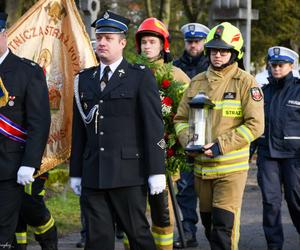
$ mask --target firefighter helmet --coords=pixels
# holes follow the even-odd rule
[[[243,44],[244,44],[242,35],[239,29],[228,22],[224,22],[220,24],[211,29],[207,36],[205,46],[204,44],[205,49],[205,53],[207,53],[207,49],[215,48],[218,49],[226,49],[233,50],[237,52],[237,58],[238,60],[242,58],[244,54],[243,48]]]
[[[168,53],[170,52],[169,37],[169,33],[166,27],[163,22],[162,22],[156,18],[152,17],[151,17],[144,20],[139,27],[135,35],[136,41],[136,47],[139,54],[141,53],[141,40],[142,36],[148,35],[157,36],[163,39],[163,48],[164,52]]]

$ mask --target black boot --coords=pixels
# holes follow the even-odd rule
[[[58,243],[57,230],[55,224],[53,227],[44,233],[39,235],[35,235],[35,238],[39,243],[42,249],[43,250],[58,250]]]
[[[85,240],[86,239],[82,238],[76,243],[76,248],[84,248],[85,246]]]
[[[185,235],[184,239],[186,243],[186,248],[197,247],[198,245],[198,244],[195,234],[187,233],[185,233]],[[180,238],[178,238],[174,241],[173,246],[173,247],[179,249],[183,248],[182,242],[181,242]]]
[[[231,212],[220,208],[216,208],[214,207],[212,211],[212,220],[213,228],[210,237],[210,241],[211,249],[218,250],[228,250],[232,249],[232,238],[231,240],[233,226],[234,224],[234,214]]]
[[[212,225],[212,220],[211,216],[212,216],[210,212],[200,212],[201,222],[202,220],[202,225],[203,225],[205,229],[205,233],[206,237],[208,240],[209,242],[210,240],[211,231]]]

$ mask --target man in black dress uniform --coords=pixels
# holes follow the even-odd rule
[[[142,65],[131,65],[123,57],[123,50],[126,45],[126,34],[130,20],[108,11],[92,24],[96,29],[96,52],[100,60],[100,65],[85,70],[76,77],[74,84],[75,97],[74,104],[72,143],[72,148],[70,164],[70,184],[75,193],[81,194],[80,200],[87,226],[87,237],[85,249],[114,250],[114,234],[115,214],[128,238],[131,249],[156,250],[145,213],[148,183],[152,195],[160,193],[165,189],[165,143],[163,139],[164,133],[160,98],[155,78],[149,69]]]
[[[26,59],[17,57],[9,50],[7,44],[6,23],[7,13],[0,13],[0,75],[1,79],[0,84],[0,176],[0,249],[9,249],[13,240],[16,227],[23,194],[24,185],[34,181],[33,177],[35,170],[39,168],[44,150],[47,142],[50,124],[50,111],[47,86],[45,77],[42,69],[35,63]]]

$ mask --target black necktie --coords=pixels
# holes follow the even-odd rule
[[[107,84],[109,79],[108,75],[110,71],[110,67],[108,66],[107,65],[104,69],[103,75],[100,81],[100,85],[101,91],[103,91]]]

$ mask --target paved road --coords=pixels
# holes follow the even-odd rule
[[[263,250],[267,249],[261,224],[262,218],[262,210],[260,190],[257,185],[255,176],[256,174],[256,168],[253,167],[249,172],[247,186],[245,191],[244,200],[241,217],[241,227],[239,249],[242,250]],[[282,220],[283,222],[285,238],[285,244],[283,250],[300,250],[300,240],[296,231],[291,222],[285,202],[283,202]],[[59,239],[59,250],[75,250],[79,248],[74,247],[79,238],[78,232]],[[199,241],[199,247],[195,248],[189,248],[189,250],[208,250],[210,249],[204,235],[202,226],[199,222],[197,237]],[[117,240],[116,243],[115,250],[123,250],[122,242]],[[40,247],[33,245],[28,247],[28,250],[39,250]]]

